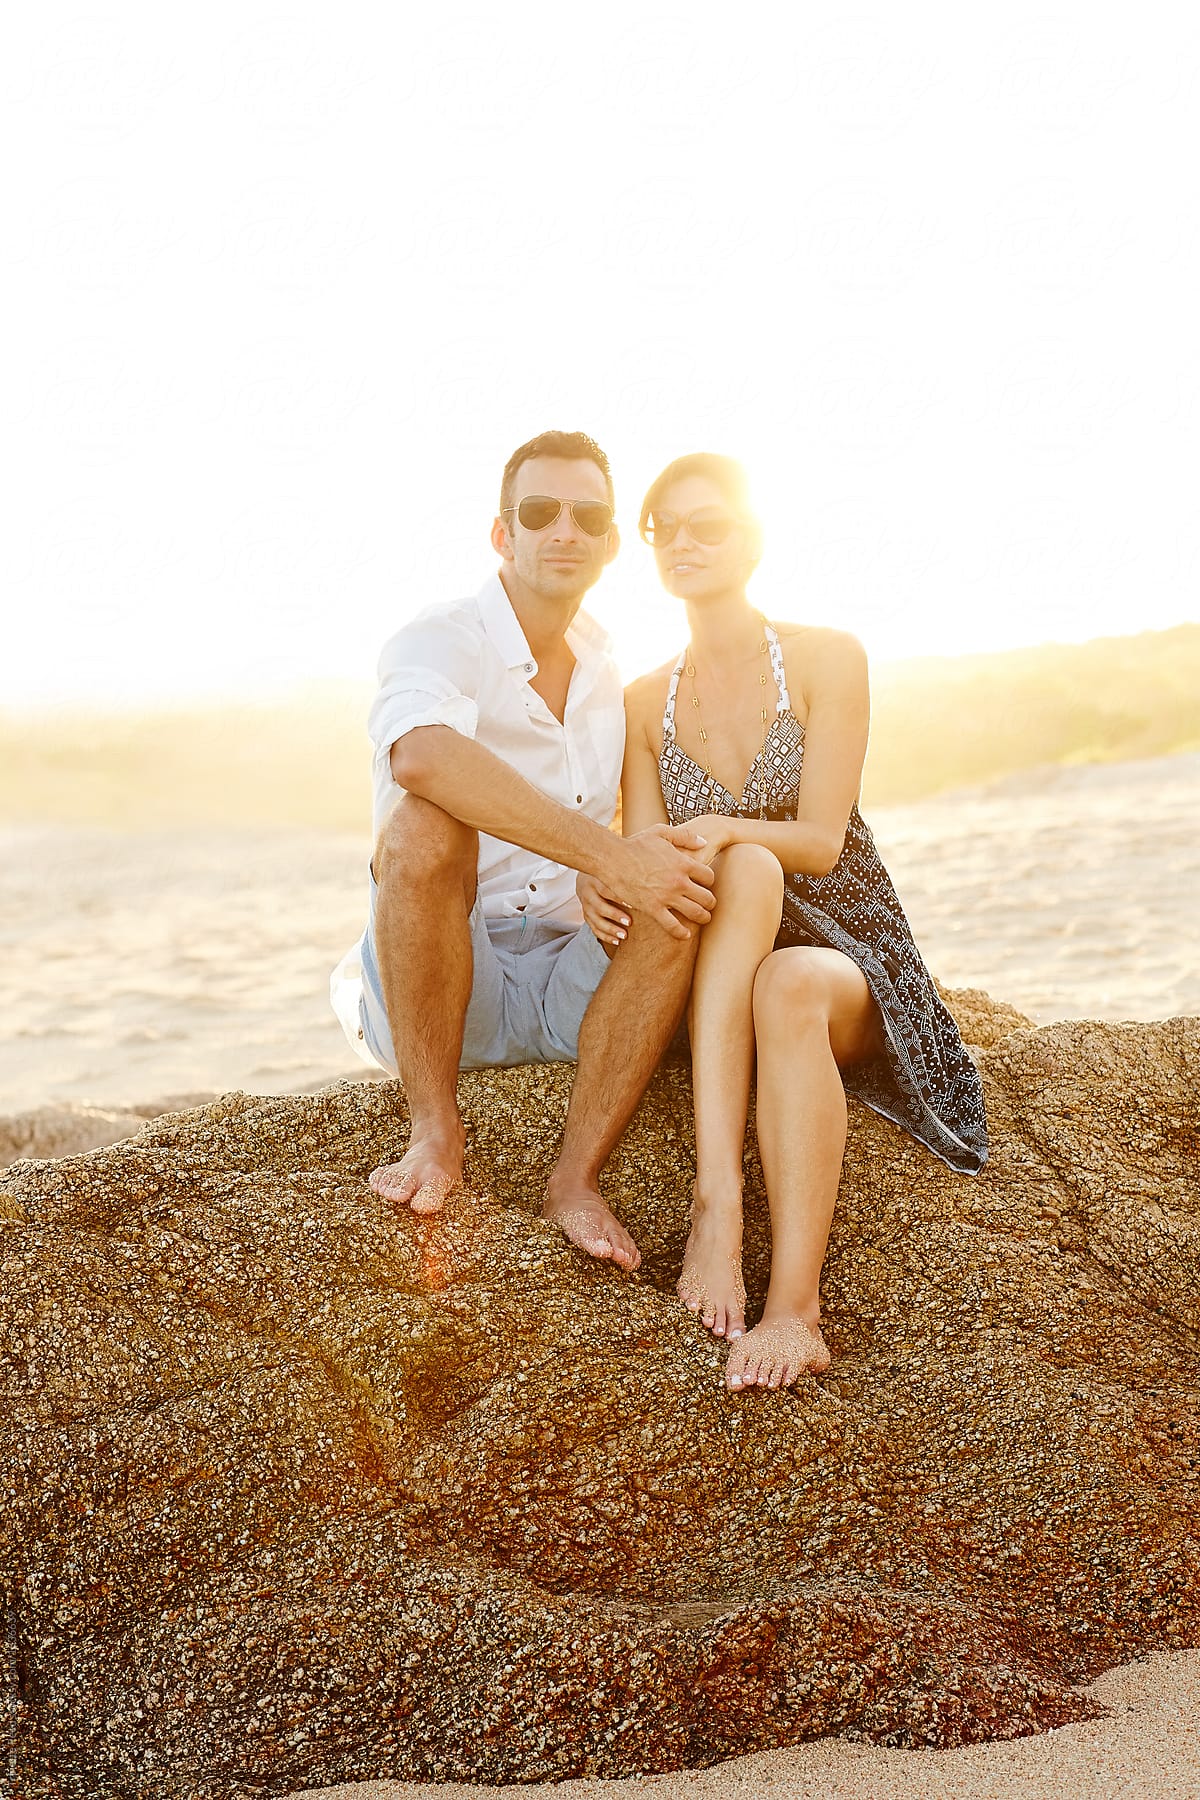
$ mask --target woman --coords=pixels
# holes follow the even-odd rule
[[[830,1364],[820,1325],[819,1284],[846,1140],[846,1089],[909,1131],[955,1169],[976,1173],[987,1157],[980,1079],[913,943],[910,929],[856,803],[867,742],[869,707],[865,653],[853,637],[826,628],[768,624],[748,601],[745,588],[759,558],[760,538],[740,466],[726,458],[698,453],[669,464],[645,496],[640,525],[667,590],[685,603],[690,641],[676,663],[634,682],[627,691],[627,748],[623,774],[623,829],[630,834],[656,822],[694,822],[715,864],[717,908],[701,935],[690,1007],[697,1159],[690,1228],[678,1293],[710,1330],[728,1340],[727,1385],[779,1387]],[[771,1218],[773,1261],[762,1321],[746,1333],[741,1267],[743,1150],[751,1073],[757,1059],[757,1132]],[[599,938],[617,942],[629,925],[618,899],[580,877],[585,916]]]

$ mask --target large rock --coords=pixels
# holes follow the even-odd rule
[[[835,1731],[894,1744],[946,1745],[1052,1727],[1087,1713],[1075,1686],[1147,1650],[1200,1644],[1196,1498],[1200,1211],[1196,1182],[1200,1022],[1022,1029],[974,996],[962,1011],[982,1039],[994,1158],[978,1179],[955,1175],[887,1123],[855,1107],[824,1290],[834,1368],[788,1393],[727,1394],[720,1351],[674,1299],[692,1154],[686,1069],[663,1069],[612,1165],[610,1189],[647,1254],[636,1278],[588,1261],[534,1216],[567,1098],[570,1070],[545,1066],[464,1077],[473,1187],[441,1220],[421,1221],[377,1202],[362,1179],[406,1134],[396,1088],[350,1084],[288,1101],[231,1096],[87,1157],[19,1165],[0,1182],[5,1403],[0,1548],[9,1619],[0,1764],[23,1796],[217,1799],[387,1776],[503,1780],[669,1768]],[[762,1297],[768,1230],[755,1166],[749,1204],[747,1283]]]

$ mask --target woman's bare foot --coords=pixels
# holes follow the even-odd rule
[[[640,1265],[641,1257],[637,1245],[605,1203],[594,1185],[585,1181],[551,1177],[542,1207],[542,1217],[556,1224],[570,1242],[599,1260],[610,1260],[631,1272]]]
[[[415,1126],[409,1148],[398,1162],[376,1168],[368,1178],[368,1185],[382,1197],[401,1204],[409,1204],[413,1212],[423,1216],[441,1212],[447,1198],[462,1186],[465,1134],[460,1123],[454,1128],[421,1129]]]
[[[691,1227],[677,1289],[680,1299],[717,1336],[734,1340],[745,1332],[745,1292],[741,1263],[742,1231],[742,1208],[740,1191],[732,1201],[702,1201],[697,1184],[693,1184]]]
[[[731,1346],[726,1367],[726,1386],[735,1391],[754,1386],[773,1388],[792,1385],[803,1372],[821,1373],[830,1366],[831,1357],[818,1325],[796,1315],[783,1315],[772,1318],[766,1317],[752,1330]]]

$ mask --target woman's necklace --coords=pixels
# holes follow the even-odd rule
[[[768,729],[768,714],[766,689],[768,684],[769,650],[766,633],[768,626],[764,615],[758,615],[763,633],[759,645],[760,656],[768,659],[767,668],[759,669],[761,738],[760,750],[757,760],[759,799],[758,819],[765,819],[766,802],[765,746]],[[711,787],[718,786],[708,761],[707,745],[708,735],[703,725],[702,712],[696,686],[696,671],[690,642],[685,653],[685,671],[691,682],[691,704],[696,714],[696,720],[701,749],[701,764]]]

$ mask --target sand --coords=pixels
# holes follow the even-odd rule
[[[76,1100],[114,1107],[238,1087],[261,1093],[299,1091],[366,1070],[347,1045],[326,1001],[329,970],[362,929],[365,902],[367,837],[323,830],[202,828],[134,831],[9,823],[0,837],[0,1114]],[[1200,879],[1200,754],[1137,762],[1048,769],[909,805],[877,808],[870,819],[930,966],[947,985],[984,987],[1041,1022],[1072,1017],[1148,1019],[1200,1011],[1200,935],[1191,923]]]

